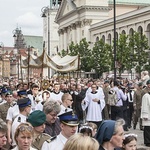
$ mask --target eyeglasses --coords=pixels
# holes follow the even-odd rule
[[[72,99],[66,99],[72,102],[74,100]]]
[[[29,126],[20,126],[19,129],[21,131],[25,131],[26,130],[30,132],[34,131],[33,130],[33,127]]]
[[[51,115],[53,117],[57,117],[57,114],[53,114],[49,113],[49,115]]]

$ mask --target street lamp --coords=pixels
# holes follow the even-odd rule
[[[114,81],[116,81],[116,1],[114,0]]]
[[[17,51],[17,56],[16,54],[17,58],[17,66],[18,74],[17,72],[18,75],[17,76],[19,81],[20,68],[19,65],[19,56],[20,58],[19,53],[20,55],[19,46],[19,37],[20,31],[17,27],[16,29],[12,31],[14,39],[14,44],[15,42],[14,47]]]
[[[17,49],[17,54],[18,52],[17,59],[18,65],[17,63],[18,68],[17,66],[18,72],[18,81],[19,79],[20,71],[21,73],[21,77],[22,75],[22,70],[20,68],[20,60],[21,62],[20,58],[21,54],[20,56],[20,49],[19,51],[20,48],[25,49],[25,45],[26,45],[24,41],[23,35],[21,29],[18,28],[18,27],[12,31],[14,39],[14,48]]]
[[[47,18],[47,40],[48,52],[49,57],[50,55],[50,15],[49,11],[50,11],[49,7],[43,7],[41,10],[42,14],[41,17]]]
[[[47,7],[43,7],[41,10],[42,13],[41,16],[42,17],[47,19],[47,51],[49,56],[51,56],[50,49],[50,9],[47,5]],[[49,68],[48,69],[48,77],[52,76],[51,75],[51,72]]]

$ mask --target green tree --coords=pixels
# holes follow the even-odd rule
[[[99,76],[103,75],[101,74],[103,73],[111,70],[112,66],[113,62],[112,64],[113,60],[112,49],[110,45],[103,43],[105,42],[101,39],[102,40],[97,41],[94,45],[92,52],[92,57],[91,55],[92,60],[93,68],[98,75]]]
[[[66,56],[67,55],[67,51],[66,51],[63,49],[62,51],[57,54],[60,55],[62,57]]]
[[[117,67],[119,72],[119,76],[121,76],[121,73],[125,72],[123,71],[127,69],[127,70],[131,70],[132,67],[131,66],[130,51],[128,44],[128,36],[125,34],[120,34],[119,38],[117,42],[117,52],[116,54],[117,58],[116,56],[117,61],[116,66]]]
[[[80,56],[80,69],[84,71],[91,71],[92,66],[91,61],[91,50],[89,48],[89,44],[86,40],[86,38],[82,39],[79,43],[75,44],[72,42],[69,47],[69,55],[73,56],[78,55]]]
[[[133,56],[134,56],[132,61],[134,61],[136,63],[135,68],[136,71],[139,75],[140,78],[141,71],[145,70],[145,68],[148,61],[149,63],[149,57],[148,52],[144,51],[149,49],[148,42],[148,40],[145,35],[142,34],[137,32],[133,32],[135,33],[131,36],[130,35],[129,42],[129,46],[132,52],[133,52]]]

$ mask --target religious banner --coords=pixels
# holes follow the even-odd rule
[[[66,72],[78,70],[79,58],[78,56],[71,56],[67,55],[64,57],[63,58],[58,55],[56,55],[50,58],[46,53],[44,50],[41,56],[37,57],[33,55],[30,55],[28,59],[28,57],[23,57],[22,55],[21,60],[21,67],[24,68],[29,68],[27,67],[34,68],[42,68],[49,67],[56,71],[62,72]]]

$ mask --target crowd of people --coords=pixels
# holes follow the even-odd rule
[[[137,135],[131,133],[125,134],[131,128],[136,129],[139,121],[139,129],[144,131],[144,144],[149,147],[150,147],[150,90],[150,78],[143,77],[141,80],[137,80],[118,79],[114,81],[113,79],[103,79],[81,78],[77,79],[73,78],[69,79],[61,78],[54,78],[47,80],[48,86],[43,86],[38,80],[34,79],[29,83],[19,82],[16,84],[11,80],[3,82],[1,86],[0,117],[0,150],[7,150],[11,149],[16,150],[81,150],[137,150]],[[110,103],[110,96],[114,90],[117,101]],[[148,75],[146,71],[145,77]]]

